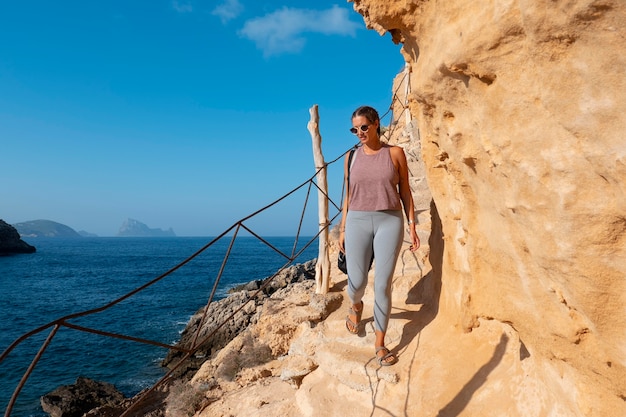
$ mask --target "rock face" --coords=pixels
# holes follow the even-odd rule
[[[413,121],[418,124],[428,181],[441,222],[441,240],[431,250],[442,254],[431,266],[442,273],[439,310],[433,326],[447,324],[462,332],[475,332],[486,324],[508,338],[483,341],[497,347],[493,357],[499,357],[480,398],[468,398],[463,416],[486,415],[482,405],[505,393],[509,399],[508,410],[490,411],[489,415],[523,416],[527,415],[626,416],[626,179],[626,42],[626,3],[620,0],[592,0],[467,3],[463,2],[354,0],[354,8],[365,16],[366,23],[380,32],[390,31],[395,41],[403,43],[403,53],[410,69],[408,105]],[[452,373],[455,366],[471,367],[438,355],[427,360]],[[446,404],[445,397],[454,394],[433,391],[432,386],[424,391],[432,396],[433,406]],[[506,362],[510,368],[505,380],[495,376]],[[519,350],[519,359],[508,362],[508,349]],[[422,409],[420,415],[433,415],[432,410]],[[458,354],[473,357],[473,352],[463,351]]]
[[[14,227],[8,224],[3,220],[0,219],[0,255],[6,255],[22,253],[35,253],[36,248],[23,241],[18,232]]]

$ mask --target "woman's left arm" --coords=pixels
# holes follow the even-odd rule
[[[407,219],[412,242],[411,249],[413,251],[417,250],[420,245],[420,241],[416,231],[414,206],[414,202],[409,182],[408,165],[404,151],[401,147],[393,146],[390,150],[393,163],[397,170],[399,175],[399,193]]]

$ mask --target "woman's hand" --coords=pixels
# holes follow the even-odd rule
[[[410,227],[410,231],[412,243],[410,250],[414,252],[415,251],[420,248],[420,240],[415,229],[415,225],[413,223]]]
[[[344,245],[345,239],[345,233],[344,231],[340,231],[338,242],[339,250],[344,253],[345,253],[345,249]]]

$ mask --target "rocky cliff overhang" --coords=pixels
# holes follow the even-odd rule
[[[509,379],[501,381],[501,393],[507,393],[510,409],[484,414],[468,405],[465,415],[523,415],[626,416],[626,159],[626,4],[623,0],[513,1],[467,2],[353,0],[355,9],[363,15],[367,25],[403,44],[402,51],[410,72],[408,107],[419,128],[428,181],[442,224],[439,266],[442,286],[436,323],[447,324],[469,334],[487,323],[507,335],[506,349],[519,348],[519,359],[510,362]],[[428,358],[451,372],[460,364],[448,357]],[[500,346],[498,339],[483,341]],[[472,358],[472,352],[458,352]]]

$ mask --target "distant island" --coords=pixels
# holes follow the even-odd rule
[[[116,236],[121,237],[175,237],[176,235],[171,227],[167,230],[163,230],[159,228],[152,229],[137,220],[129,218],[123,223]]]
[[[79,230],[81,231],[78,231],[78,234],[83,237],[98,237],[98,235],[93,233],[88,232],[83,230]]]
[[[12,226],[22,238],[73,238],[98,237],[98,235],[82,230],[78,232],[66,225],[49,220],[41,220],[34,220],[13,224]],[[129,218],[123,222],[118,232],[115,236],[118,237],[177,237],[172,228],[165,230],[158,228],[150,228],[145,224],[137,220]]]
[[[15,224],[12,225],[18,232],[21,237],[33,238],[46,237],[79,238],[83,236],[70,227],[50,220],[33,220]]]

